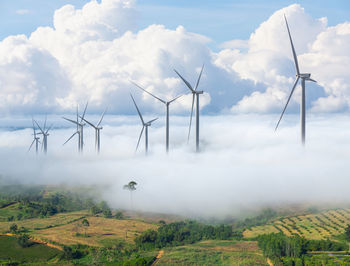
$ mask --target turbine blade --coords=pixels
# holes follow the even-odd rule
[[[183,94],[180,95],[168,102],[171,103],[175,101],[179,98],[183,96]]]
[[[144,130],[144,125],[143,125],[139,138],[137,144],[135,152],[136,152],[139,146],[140,141]]]
[[[45,119],[43,131],[45,131],[46,127],[47,117],[47,115],[45,115]]]
[[[33,116],[32,118],[32,122],[34,134],[34,139],[36,136],[36,132],[34,122]]]
[[[34,121],[40,130],[43,135],[44,133],[44,132],[36,121],[35,119]]]
[[[143,125],[145,124],[142,116],[140,111],[139,110],[135,101],[131,93],[130,94],[130,95],[133,101],[138,113]]]
[[[317,83],[317,81],[310,78],[308,78],[305,80]]]
[[[84,118],[88,105],[88,101],[85,106],[84,112],[83,113],[82,118]],[[81,121],[82,121],[82,120],[81,119]]]
[[[298,62],[296,54],[293,43],[290,32],[287,20],[285,14],[284,16],[287,28],[290,41],[293,54],[295,64],[297,75],[299,75],[300,74],[299,69]]]
[[[299,81],[299,77],[297,77],[293,86],[291,92],[289,96],[286,104],[284,108],[277,124],[275,128],[275,132],[276,131],[282,118],[287,107],[292,95],[294,91],[298,81]]]
[[[29,152],[31,149],[35,141],[35,139],[34,139],[29,148],[27,152]]]
[[[77,124],[77,126],[80,124],[75,121],[64,117],[61,117],[64,119],[75,124]]]
[[[72,134],[71,137],[67,139],[68,140],[64,143],[62,144],[64,145],[72,139],[78,132],[78,131],[74,133],[73,132],[73,136]]]
[[[152,96],[163,103],[166,104],[166,102],[158,97],[156,96],[144,89],[140,86],[134,82],[132,80],[131,83],[132,83],[140,89]]]
[[[103,113],[98,123],[97,122],[97,127],[100,125],[106,112],[108,108],[108,106]]]
[[[189,141],[191,128],[192,120],[193,113],[194,103],[195,97],[195,93],[193,93],[192,104],[191,110],[190,121],[189,127],[188,138],[188,143]]]
[[[177,74],[183,81],[192,92],[194,92],[195,91],[187,80],[185,80],[174,68],[174,70]]]
[[[194,90],[196,91],[198,87],[200,81],[204,66],[204,65],[203,63],[201,71],[198,78],[195,89]]]
[[[51,124],[49,128],[47,130],[45,134],[48,134],[49,130],[52,128],[53,124]]]
[[[155,118],[155,119],[148,121],[147,123],[151,124],[159,118]]]
[[[87,123],[92,127],[96,129],[97,127],[90,122],[86,120],[86,119],[81,117],[81,119]]]
[[[76,113],[76,120],[77,132],[79,130],[78,126],[79,126],[78,111],[78,106],[77,104]]]

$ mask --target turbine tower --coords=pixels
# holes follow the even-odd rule
[[[43,136],[42,148],[44,152],[44,154],[47,154],[47,138],[49,135],[48,133],[51,128],[52,128],[52,124],[47,130],[46,127],[47,118],[45,116],[45,120],[43,129],[40,127],[38,123],[34,120],[34,121],[38,127],[41,132],[36,134],[42,134]]]
[[[77,134],[78,134],[78,151],[82,153],[83,151],[83,147],[84,143],[83,138],[83,127],[85,126],[85,122],[84,124],[83,121],[86,111],[88,104],[89,103],[87,103],[84,110],[82,117],[81,115],[81,120],[79,121],[78,107],[77,105],[76,121],[63,117],[62,118],[76,125],[76,128],[77,126],[76,132],[73,133],[70,138],[68,138],[66,142],[62,145],[64,145],[70,140]]]
[[[148,153],[148,128],[154,121],[158,119],[159,118],[156,118],[147,122],[144,122],[143,118],[131,93],[130,95],[133,101],[140,118],[143,126],[139,137],[135,152],[137,151],[140,141],[141,138],[144,130],[145,128],[145,150],[146,156]]]
[[[291,98],[293,94],[299,79],[301,79],[301,90],[302,88],[301,96],[300,108],[301,130],[301,139],[302,145],[305,145],[305,118],[306,114],[305,97],[305,81],[308,81],[317,82],[309,77],[311,77],[311,73],[300,73],[299,68],[297,57],[291,36],[287,20],[285,14],[284,17],[288,33],[291,46],[295,65],[296,71],[296,78],[290,94],[288,98],[287,102],[284,108],[277,124],[275,130],[277,130],[277,129],[286,109]]]
[[[38,144],[40,143],[39,139],[41,138],[37,137],[37,135],[34,123],[34,119],[32,117],[33,130],[33,134],[34,138],[33,141],[30,146],[28,150],[28,152],[30,151],[35,141],[36,153],[37,155],[38,153]]]
[[[83,121],[84,121],[89,124],[89,125],[95,129],[95,148],[98,154],[99,152],[100,154],[100,130],[104,128],[102,127],[100,127],[100,125],[104,116],[106,111],[107,111],[107,108],[106,108],[97,124],[95,125],[90,122],[84,118],[82,117],[81,117]]]
[[[183,81],[190,90],[192,93],[192,103],[190,120],[188,136],[188,142],[189,140],[191,128],[192,119],[194,103],[196,97],[196,152],[199,152],[199,95],[204,93],[202,92],[204,91],[198,91],[197,89],[200,81],[204,66],[204,63],[203,65],[199,75],[195,88],[192,87],[190,83],[186,80],[174,69],[174,70],[177,74]]]
[[[165,104],[166,108],[166,152],[170,151],[169,150],[169,108],[170,104],[176,100],[183,95],[180,95],[169,101],[166,101],[158,97],[147,91],[140,86],[134,82],[131,82],[135,85],[142,90],[150,95],[164,104]]]

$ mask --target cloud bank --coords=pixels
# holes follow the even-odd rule
[[[139,183],[134,196],[134,208],[138,210],[207,217],[219,215],[238,215],[245,211],[261,207],[282,204],[338,204],[349,203],[350,197],[348,190],[350,185],[348,160],[350,148],[348,139],[350,134],[350,120],[344,115],[308,116],[307,143],[305,150],[300,146],[299,135],[298,115],[287,115],[280,130],[275,134],[274,128],[278,115],[245,115],[205,116],[202,120],[201,154],[194,153],[194,137],[188,146],[186,140],[188,120],[182,116],[172,118],[171,137],[171,153],[167,156],[165,152],[165,131],[163,118],[150,128],[150,156],[144,157],[144,139],[141,140],[140,150],[134,155],[136,143],[141,127],[138,117],[107,116],[101,138],[101,154],[97,157],[94,152],[94,134],[92,129],[85,128],[85,147],[83,156],[77,155],[77,139],[62,147],[62,143],[73,133],[74,128],[65,128],[60,125],[52,130],[48,142],[48,156],[35,156],[33,151],[26,153],[32,139],[30,128],[12,131],[3,128],[0,132],[0,157],[2,162],[1,175],[5,178],[23,183],[32,184],[92,185],[104,188],[102,196],[114,208],[130,208],[129,193],[121,188],[132,179]]]
[[[349,110],[350,59],[348,45],[350,38],[350,23],[346,22],[332,27],[327,26],[327,18],[313,18],[298,4],[291,5],[275,12],[253,32],[248,40],[231,40],[222,45],[223,50],[216,53],[209,49],[207,45],[210,39],[205,36],[189,32],[180,25],[174,30],[168,29],[161,25],[152,25],[141,29],[137,27],[136,1],[126,0],[102,0],[101,2],[92,1],[79,9],[67,4],[56,11],[53,18],[53,27],[40,27],[28,37],[21,35],[8,37],[0,42],[0,112],[9,114],[38,113],[61,113],[74,111],[76,104],[90,100],[90,111],[101,112],[107,105],[111,113],[120,114],[130,114],[134,112],[131,102],[127,100],[129,91],[133,91],[142,108],[148,112],[162,112],[161,106],[153,99],[137,90],[129,81],[133,80],[159,96],[169,99],[183,93],[187,95],[174,104],[172,111],[177,114],[187,112],[191,104],[191,95],[175,74],[174,67],[194,84],[203,62],[206,66],[200,87],[207,93],[202,96],[201,104],[205,113],[236,112],[279,112],[287,99],[294,77],[292,57],[282,14],[287,15],[302,71],[312,73],[312,77],[317,80],[319,84],[307,84],[307,107],[314,112],[333,112]],[[297,111],[298,89],[291,105],[290,111]]]

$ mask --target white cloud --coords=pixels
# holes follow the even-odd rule
[[[0,58],[5,59],[0,64],[0,94],[3,96],[0,101],[0,109],[6,112],[61,112],[72,111],[78,102],[90,101],[90,111],[101,112],[107,105],[112,113],[134,113],[133,107],[128,98],[129,91],[133,91],[142,109],[148,112],[162,112],[162,107],[152,98],[136,89],[128,80],[133,80],[161,97],[169,99],[183,93],[188,94],[177,101],[171,108],[174,113],[188,112],[191,104],[191,97],[188,90],[172,69],[176,68],[194,85],[201,66],[205,62],[205,68],[200,87],[206,92],[201,99],[201,105],[207,113],[224,112],[231,109],[236,112],[272,112],[280,110],[284,104],[292,85],[295,74],[290,46],[282,14],[287,15],[300,64],[301,70],[312,73],[319,85],[307,84],[307,106],[315,112],[322,112],[346,110],[350,104],[349,77],[349,22],[327,28],[327,18],[315,19],[308,15],[300,5],[295,4],[275,12],[253,32],[248,40],[232,40],[222,45],[224,49],[216,54],[208,48],[209,37],[189,32],[180,25],[173,31],[161,25],[151,25],[143,29],[137,28],[137,19],[139,15],[135,10],[136,1],[126,0],[104,0],[89,2],[79,10],[69,4],[55,11],[52,27],[40,27],[27,38],[23,36],[11,36],[0,42]],[[292,106],[299,93],[297,88]]]

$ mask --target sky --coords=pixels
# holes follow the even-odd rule
[[[129,97],[132,92],[144,112],[160,114],[164,112],[157,101],[135,87],[130,81],[134,82],[161,98],[170,99],[183,94],[172,106],[172,113],[185,115],[190,111],[192,97],[188,89],[173,70],[177,70],[194,86],[203,63],[204,69],[199,88],[204,91],[200,101],[201,112],[208,115],[228,113],[277,113],[281,111],[289,95],[294,78],[295,71],[283,14],[288,18],[301,70],[310,74],[318,83],[307,83],[306,103],[309,112],[323,113],[348,112],[350,104],[349,71],[350,58],[348,46],[350,36],[347,1],[322,1],[315,5],[308,1],[297,3],[289,1],[256,1],[203,1],[200,5],[195,1],[146,1],[138,0],[64,1],[22,1],[1,1],[0,62],[0,113],[4,115],[73,113],[77,106],[89,101],[89,112],[100,113],[108,106],[109,113],[118,115],[134,114],[135,110]],[[298,87],[286,112],[297,113],[300,91]]]

